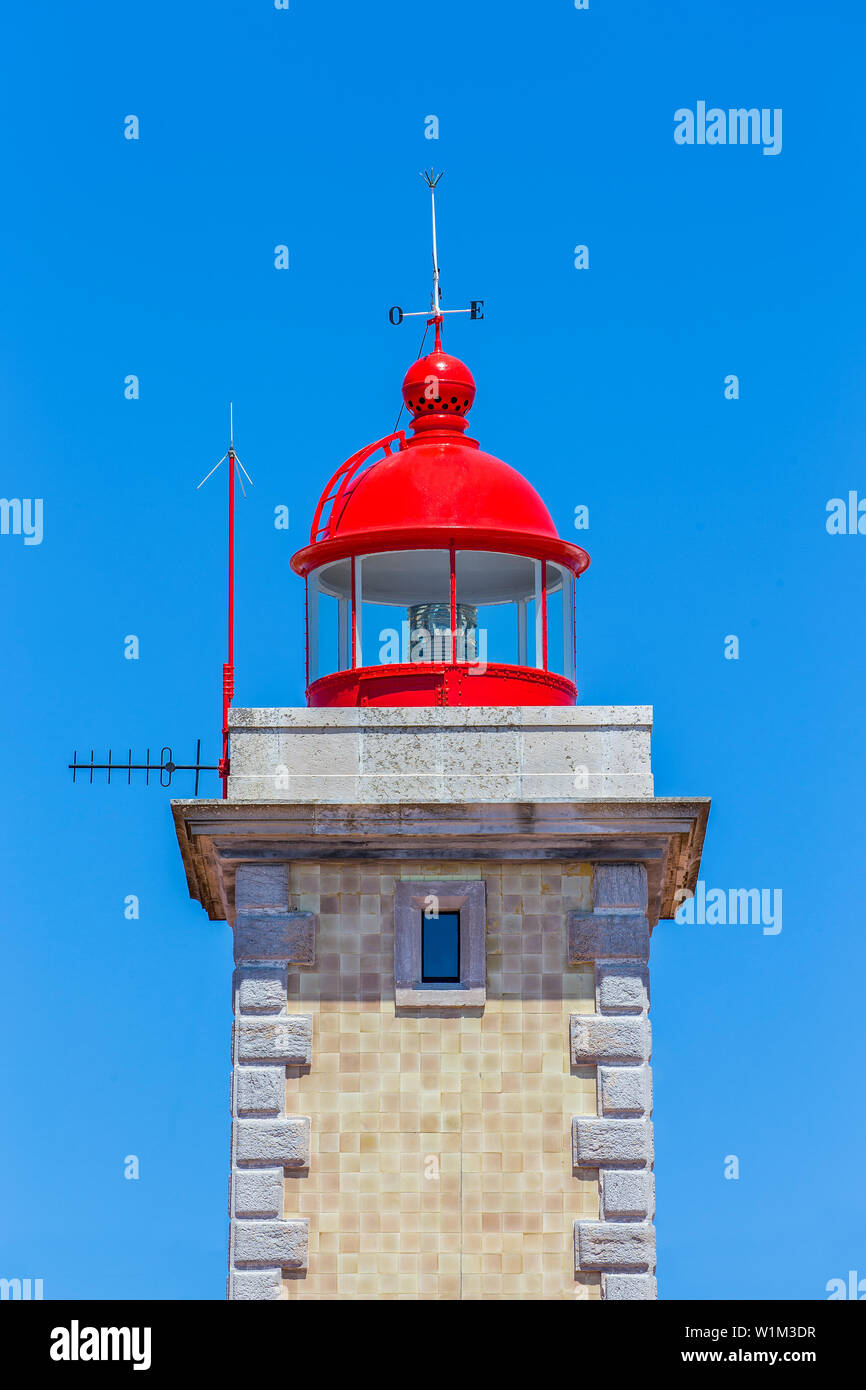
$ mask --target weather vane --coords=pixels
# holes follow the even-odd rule
[[[430,310],[418,311],[405,311],[399,306],[392,306],[388,313],[391,324],[398,325],[407,317],[424,317],[428,319],[428,324],[435,324],[438,345],[440,325],[444,314],[469,314],[471,319],[483,319],[484,300],[472,300],[468,308],[442,310],[441,305],[440,272],[438,261],[435,190],[444,175],[444,171],[437,173],[432,168],[428,171],[422,171],[421,175],[431,193],[432,241],[432,256],[433,278]]]

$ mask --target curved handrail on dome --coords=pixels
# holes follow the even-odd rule
[[[310,544],[314,544],[323,539],[330,539],[351,493],[359,480],[359,475],[376,451],[382,447],[386,458],[395,451],[391,447],[394,441],[400,440],[400,451],[406,446],[405,431],[401,430],[390,434],[360,450],[343,463],[328,482],[320,498],[311,527]],[[324,523],[321,517],[329,501],[332,505]],[[339,483],[337,490],[332,495],[332,489]],[[382,460],[375,460],[373,466]]]

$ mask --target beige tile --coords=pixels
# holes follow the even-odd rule
[[[591,873],[585,865],[487,865],[470,862],[447,866],[452,878],[483,877],[488,883],[488,1003],[480,1018],[395,1017],[393,1005],[393,891],[395,878],[444,877],[441,864],[292,866],[291,899],[319,913],[318,967],[289,976],[289,1002],[315,1016],[313,1064],[309,1072],[287,1070],[287,1107],[312,1117],[310,1175],[286,1180],[286,1211],[310,1220],[310,1265],[307,1275],[283,1280],[284,1299],[600,1299],[600,1278],[573,1274],[572,1235],[574,1219],[598,1217],[598,1175],[571,1171],[570,1129],[572,1116],[596,1113],[596,1069],[569,1067],[569,1014],[594,1010],[594,969],[566,965],[566,911],[591,905]]]

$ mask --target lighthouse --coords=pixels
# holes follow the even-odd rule
[[[292,558],[296,603],[306,602],[306,707],[231,709],[227,798],[172,802],[190,893],[214,920],[228,920],[234,937],[228,1298],[237,1300],[644,1300],[656,1298],[649,967],[651,933],[695,888],[709,804],[705,798],[656,798],[651,771],[652,710],[646,705],[592,707],[578,703],[574,592],[590,556],[561,537],[533,484],[470,436],[475,380],[465,363],[445,349],[434,240],[434,290],[427,325],[430,344],[402,379],[406,426],[363,447],[324,481],[307,542]]]

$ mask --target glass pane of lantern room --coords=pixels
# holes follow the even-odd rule
[[[573,655],[572,576],[570,571],[551,562],[546,564],[547,655],[547,669],[574,680]]]
[[[466,655],[457,658],[482,667],[490,663],[536,666],[535,577],[535,562],[522,556],[480,551],[457,551],[455,562],[458,634],[464,629]]]
[[[362,599],[358,664],[367,666],[450,660],[450,558],[447,549],[386,552],[365,556],[355,564],[361,567],[360,591]]]
[[[351,568],[349,560],[342,560],[315,570],[308,578],[308,633],[311,682],[320,676],[351,667],[350,641],[351,621],[350,595],[351,591]]]

